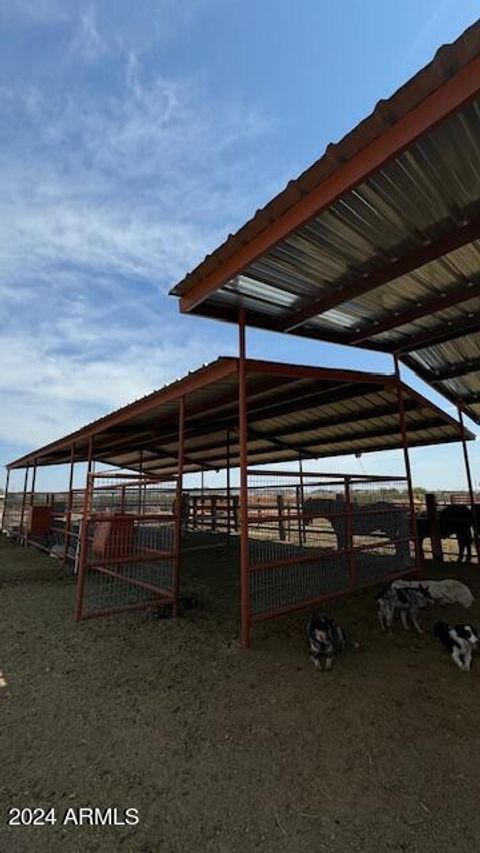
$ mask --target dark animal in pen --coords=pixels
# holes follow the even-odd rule
[[[479,634],[477,629],[471,625],[460,624],[452,626],[442,621],[438,621],[434,626],[433,631],[434,634],[449,652],[453,661],[461,671],[470,671],[472,657],[472,653],[476,648],[480,639]]]
[[[458,562],[462,562],[465,552],[467,562],[471,562],[471,549],[473,538],[472,534],[473,522],[473,514],[470,507],[452,504],[441,510],[438,514],[439,535],[442,540],[454,536],[458,543]],[[424,559],[423,543],[426,538],[431,538],[431,529],[428,517],[422,516],[417,516],[416,523],[421,558]],[[477,518],[480,518],[480,505],[476,509]]]
[[[390,585],[382,589],[377,598],[378,617],[381,627],[390,633],[396,612],[398,611],[405,630],[409,630],[408,618],[409,616],[418,633],[424,633],[417,618],[418,610],[426,606],[433,601],[427,586],[420,584],[411,587],[407,586],[397,587]]]
[[[409,521],[408,514],[405,510],[385,501],[380,501],[368,504],[352,504],[352,535],[367,535],[375,533],[380,533],[396,543],[397,553],[408,550],[408,541],[395,541],[399,540],[408,540],[409,532]],[[303,511],[306,524],[311,525],[315,519],[324,518],[328,520],[332,527],[336,536],[339,550],[344,550],[348,545],[347,514],[345,501],[312,497],[305,500]]]
[[[310,650],[310,657],[316,668],[325,671],[331,670],[336,656],[347,648],[358,648],[358,644],[352,641],[348,634],[336,622],[333,618],[316,610],[312,615],[306,627],[306,634],[307,644]]]

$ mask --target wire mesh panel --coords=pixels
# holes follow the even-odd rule
[[[11,536],[45,551],[55,556],[73,560],[78,552],[78,533],[84,505],[84,489],[70,492],[26,492],[9,492],[6,497],[5,508],[3,516],[3,531]]]
[[[347,481],[352,510],[353,555],[355,579],[359,584],[380,579],[390,574],[403,572],[410,567],[414,559],[412,524],[406,480],[399,479],[373,481],[367,478]]]
[[[174,603],[179,552],[176,531],[176,487],[174,482],[164,482],[141,476],[117,474],[90,474],[88,480],[83,516],[81,520],[77,602],[77,619],[109,614],[121,610],[163,603]]]
[[[406,483],[403,479],[373,478],[313,473],[248,471],[248,565],[250,617],[252,622],[348,592],[358,587],[414,569],[411,539],[412,534]]]
[[[2,530],[10,536],[17,536],[20,534],[22,514],[22,508],[24,500],[23,492],[8,492],[6,495],[3,509]]]

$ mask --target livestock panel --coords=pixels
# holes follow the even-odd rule
[[[346,486],[349,493],[352,511],[352,541],[355,579],[356,584],[361,585],[368,581],[373,582],[386,576],[405,572],[414,562],[414,532],[406,481],[401,479],[373,481],[367,478],[347,480]]]
[[[176,522],[176,487],[174,482],[163,482],[139,475],[118,474],[89,474],[81,523],[76,618],[81,619],[110,614],[123,610],[175,603],[179,562],[179,547]]]
[[[248,472],[248,585],[251,622],[305,607],[379,581],[415,570],[414,564],[406,480],[399,478],[366,478],[314,473],[270,472]]]
[[[70,494],[66,492],[38,492],[27,494],[11,492],[7,494],[3,519],[3,532],[22,543],[34,546],[54,556],[74,561],[78,551],[78,538],[79,522],[83,512],[84,500],[84,490],[75,490]]]
[[[17,537],[20,535],[22,520],[22,509],[24,501],[24,497],[23,492],[16,492],[10,491],[5,495],[2,517],[2,531],[12,537]]]

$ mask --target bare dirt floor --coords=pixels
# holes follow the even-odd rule
[[[423,637],[396,627],[393,637],[384,636],[377,625],[374,590],[363,591],[328,607],[362,647],[342,656],[331,674],[320,674],[310,663],[304,641],[305,613],[258,626],[250,651],[239,649],[235,583],[235,547],[186,554],[181,593],[196,593],[201,605],[175,621],[141,612],[73,624],[74,580],[50,557],[4,540],[0,541],[0,850],[4,853],[90,853],[151,853],[195,850],[215,853],[357,851],[423,851],[471,851],[480,850],[480,657],[469,674],[460,673],[430,633],[437,618],[480,623],[480,600],[468,613],[457,607],[432,609],[422,617],[427,632]],[[71,806],[131,808],[139,809],[139,825],[110,827],[63,825],[63,816]],[[7,808],[54,808],[58,823],[41,827],[6,827]],[[458,577],[480,594],[480,570],[475,566],[449,566],[439,571],[427,570],[427,577]]]

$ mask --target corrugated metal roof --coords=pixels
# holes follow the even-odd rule
[[[383,133],[387,129],[439,87],[478,56],[480,52],[480,26],[476,22],[462,34],[454,43],[440,47],[431,62],[406,83],[389,98],[379,100],[372,113],[337,143],[329,144],[322,157],[306,170],[296,179],[289,182],[283,191],[262,208],[237,232],[229,235],[226,241],[211,254],[207,254],[202,262],[171,291],[177,296],[186,292],[198,281],[225,258],[233,254],[237,247],[263,230],[272,219],[276,219],[301,197],[332,175],[339,165],[349,160],[359,151]]]
[[[241,304],[250,325],[340,343],[399,353],[403,361],[452,401],[460,401],[466,412],[480,424],[480,23],[475,24],[453,44],[440,48],[433,61],[387,101],[378,102],[373,114],[336,145],[328,147],[323,157],[260,211],[171,291],[183,299],[198,291],[198,303],[192,303],[192,313],[236,322]],[[376,140],[380,146],[384,136],[450,85],[442,121],[429,120],[428,106],[421,133],[383,162],[279,240],[274,240],[275,228],[281,218],[329,181]],[[221,281],[222,274],[262,232],[266,236],[271,229],[272,243],[237,271],[234,276]],[[460,84],[456,109],[453,87],[460,78],[470,80],[469,98]],[[203,292],[202,287],[214,271],[219,277],[219,288]]]
[[[395,376],[247,360],[248,452],[250,464],[272,463],[302,458],[313,458],[401,447],[396,380]],[[176,473],[178,449],[178,402],[185,397],[185,471],[239,466],[238,425],[238,359],[220,357],[217,361],[138,401],[90,424],[78,431],[12,462],[8,468],[68,463],[73,446],[75,462],[88,459],[89,439],[94,436],[93,458],[104,463],[169,476]],[[433,404],[403,384],[409,446],[457,441],[460,437],[459,424]]]

